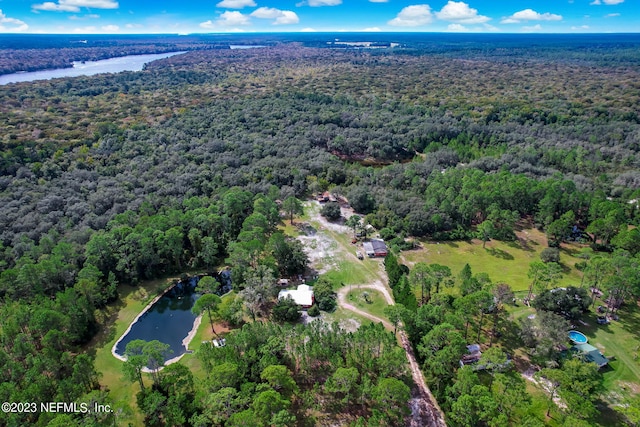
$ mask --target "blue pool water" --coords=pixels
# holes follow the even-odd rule
[[[570,340],[577,344],[582,344],[587,342],[587,337],[583,334],[577,331],[571,331],[570,330],[569,335]]]

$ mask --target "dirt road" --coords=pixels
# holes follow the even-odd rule
[[[412,391],[412,398],[409,404],[411,411],[410,427],[446,427],[444,415],[437,402],[425,382],[411,345],[404,331],[400,330],[398,333],[403,347],[406,353],[415,387]],[[357,308],[347,302],[346,297],[349,291],[349,286],[338,290],[338,304],[343,308],[376,322],[381,322],[388,330],[394,330],[393,325],[387,321]],[[358,285],[359,288],[373,289],[381,292],[389,305],[395,304],[387,286],[387,277],[383,270],[379,269],[377,273],[378,279],[371,283]],[[327,222],[319,213],[318,209],[311,209],[311,220],[321,225],[320,229],[331,237],[331,232],[351,232],[348,228]],[[340,256],[352,257],[356,259],[352,248],[338,243],[336,250],[341,252]]]

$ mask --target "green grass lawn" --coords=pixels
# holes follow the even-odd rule
[[[384,314],[384,310],[388,305],[383,295],[378,291],[374,289],[360,288],[355,287],[349,291],[346,297],[346,301],[359,309],[367,312],[382,319],[388,320],[386,315]],[[365,292],[368,296],[368,301],[365,297]]]
[[[614,357],[607,368],[603,369],[606,390],[616,390],[622,393],[632,391],[636,393],[640,392],[640,335],[640,307],[636,304],[627,304],[619,310],[619,320],[606,325],[597,325],[597,315],[594,310],[582,318],[589,326],[576,325],[578,330],[586,335],[590,344],[600,349],[603,354],[609,358]]]
[[[519,240],[512,242],[489,241],[484,249],[480,240],[445,242],[421,242],[422,249],[406,251],[401,254],[401,260],[410,266],[418,262],[435,263],[447,266],[451,269],[453,275],[457,276],[467,262],[471,267],[474,274],[482,272],[487,273],[494,283],[503,282],[509,284],[514,291],[527,289],[530,283],[527,273],[531,262],[540,260],[540,252],[547,247],[545,234],[535,229],[528,229],[517,232]],[[576,245],[563,245],[561,252],[560,259],[564,269],[563,277],[559,281],[558,286],[580,285],[581,273],[573,267],[580,259],[575,257],[581,248]]]

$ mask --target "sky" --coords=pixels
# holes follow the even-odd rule
[[[340,31],[363,32],[369,31],[400,32],[552,33],[585,33],[640,32],[640,0],[476,0],[462,1],[440,0],[166,0],[0,0],[0,33],[115,34],[172,33],[289,32],[336,32]]]

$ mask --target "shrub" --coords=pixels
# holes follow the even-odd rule
[[[320,310],[316,304],[314,304],[309,308],[307,312],[309,316],[314,317],[316,317],[320,315]]]
[[[329,220],[338,220],[341,216],[341,212],[339,204],[336,202],[327,202],[322,208],[320,212],[322,216],[323,216]]]
[[[274,307],[272,311],[272,316],[275,321],[282,322],[294,322],[300,319],[301,315],[299,311],[298,306],[292,298],[288,297],[289,298],[280,299]]]
[[[544,248],[540,255],[541,260],[546,263],[550,262],[554,262],[558,263],[560,260],[560,254],[558,249],[556,248]]]
[[[314,292],[315,301],[319,309],[329,312],[333,312],[337,305],[336,299],[337,297],[336,293],[333,291],[331,282],[321,277],[315,284],[313,288]]]

